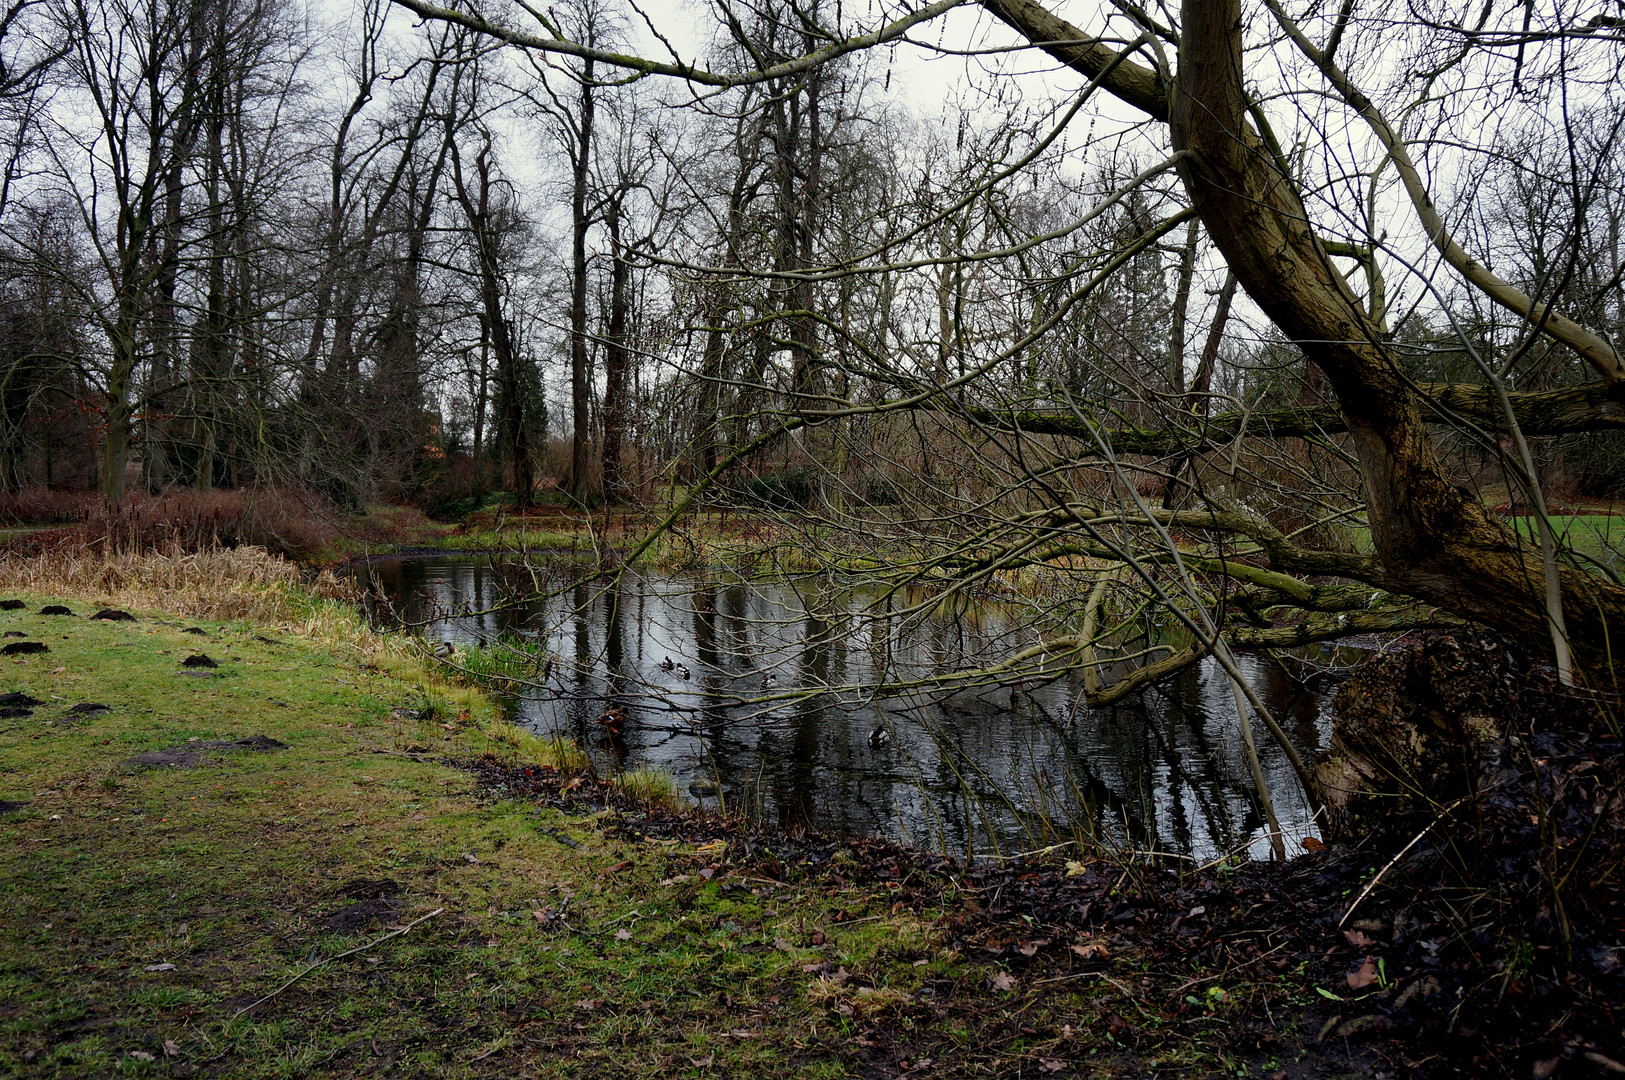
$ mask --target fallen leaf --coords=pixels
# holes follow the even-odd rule
[[[1065,876],[1070,877],[1084,876],[1088,871],[1087,865],[1081,862],[1073,860],[1068,860],[1065,864]]]
[[[716,868],[708,867],[699,871],[699,876],[704,879],[708,880],[712,879],[716,872]]]
[[[171,1057],[179,1055],[180,1050],[178,1044],[172,1040],[166,1040],[163,1047],[164,1054]]]
[[[632,939],[632,933],[627,928],[622,928],[616,932],[615,936],[616,940],[625,941]]]
[[[562,785],[561,791],[573,791],[581,787],[584,782],[584,778],[579,776]]]
[[[1301,843],[1304,849],[1309,852],[1318,852],[1324,850],[1326,846],[1320,839],[1310,836],[1302,839]]]
[[[802,965],[801,970],[804,973],[813,973],[822,971],[825,965],[822,961],[815,963],[810,963]]]
[[[553,913],[551,908],[546,910],[533,910],[531,914],[537,923],[543,925],[549,925],[553,920]]]
[[[594,999],[583,999],[575,1002],[575,1007],[579,1009],[591,1011],[600,1008],[603,1004],[602,1000]]]
[[[143,1051],[130,1051],[129,1056],[138,1060],[148,1062],[155,1060],[155,1056],[151,1053]]]
[[[166,962],[146,965],[143,970],[148,973],[171,972],[177,970],[176,965]]]
[[[725,850],[727,846],[727,841],[721,839],[698,845],[693,849],[695,854],[712,854],[719,853]]]
[[[1034,940],[1036,941],[1022,942],[1018,943],[1018,952],[1025,957],[1032,957],[1038,952],[1040,948],[1051,943],[1047,940]]]
[[[1014,989],[1016,985],[1016,979],[1007,972],[998,972],[990,980],[992,986],[995,990],[1006,991]]]
[[[776,950],[789,952],[794,950],[794,945],[786,939],[780,937],[774,939],[773,945]]]
[[[1062,1072],[1066,1067],[1066,1061],[1059,1059],[1042,1059],[1039,1066],[1041,1071],[1050,1072]]]
[[[1110,952],[1106,945],[1096,942],[1072,944],[1069,949],[1083,959],[1106,959],[1110,957]]]
[[[706,1068],[711,1066],[714,1062],[715,1058],[715,1054],[709,1054],[702,1058],[690,1058],[691,1063],[696,1067],[701,1068]]]
[[[466,853],[462,856],[465,862],[472,865],[478,865],[482,861],[472,854]]]
[[[1347,930],[1343,933],[1349,944],[1357,948],[1368,948],[1376,943],[1375,941],[1363,932],[1356,930]]]
[[[662,880],[659,884],[663,887],[668,887],[692,880],[692,875],[682,874],[674,877]]]
[[[1625,1064],[1594,1051],[1586,1051],[1583,1055],[1586,1059],[1606,1072],[1616,1075],[1625,1074]]]
[[[1350,989],[1361,989],[1376,982],[1378,975],[1375,961],[1368,956],[1363,964],[1354,972],[1347,974],[1346,981]]]

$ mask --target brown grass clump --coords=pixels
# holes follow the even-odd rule
[[[214,490],[173,490],[154,495],[133,492],[119,508],[109,508],[93,494],[56,492],[37,488],[0,496],[0,520],[26,524],[68,524],[72,527],[35,540],[33,549],[57,548],[98,552],[202,552],[222,547],[249,545],[297,558],[307,558],[329,547],[339,534],[340,514],[318,494],[293,488]]]
[[[845,979],[819,976],[807,989],[806,1000],[810,1006],[835,1010],[842,1016],[863,1021],[871,1021],[888,1014],[902,1014],[913,1001],[906,993],[891,987],[848,986]]]
[[[208,620],[298,625],[339,614],[322,609],[356,599],[356,586],[326,571],[306,583],[297,564],[259,547],[216,548],[192,553],[98,553],[65,545],[30,556],[9,552],[0,554],[0,589],[55,597],[72,598],[103,606],[155,609]],[[353,611],[344,609],[350,623],[356,620]]]

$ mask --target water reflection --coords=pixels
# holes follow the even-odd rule
[[[720,581],[685,575],[631,575],[615,586],[573,579],[570,565],[526,569],[471,557],[432,557],[382,562],[361,571],[402,617],[434,638],[484,648],[519,639],[532,646],[540,689],[512,703],[516,719],[540,732],[569,734],[588,747],[605,770],[653,766],[677,776],[680,788],[719,786],[724,799],[773,821],[834,831],[878,833],[947,852],[1012,853],[1084,837],[1203,858],[1251,843],[1254,855],[1266,854],[1262,819],[1248,783],[1230,692],[1221,668],[1210,663],[1107,709],[1082,706],[1080,677],[1068,674],[1042,685],[988,687],[949,694],[933,689],[876,700],[852,688],[984,665],[1031,641],[1030,631],[996,607],[966,605],[922,620],[870,616],[881,599],[817,584]],[[1329,702],[1263,658],[1243,656],[1239,662],[1302,752],[1316,752],[1329,737]],[[1313,831],[1289,763],[1267,741],[1259,747],[1283,825],[1295,838]],[[498,608],[515,591],[552,593],[549,599]]]

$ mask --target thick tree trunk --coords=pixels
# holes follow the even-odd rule
[[[983,6],[1034,42],[1052,42],[1045,51],[1092,78],[1103,75],[1105,88],[1154,118],[1169,120],[1186,191],[1241,287],[1325,375],[1359,456],[1382,585],[1508,632],[1546,636],[1544,571],[1538,550],[1518,541],[1473,495],[1449,483],[1427,429],[1424,401],[1402,377],[1380,331],[1315,236],[1297,193],[1246,118],[1239,0],[1184,0],[1177,88],[1167,88],[1149,68],[1117,58],[1116,51],[1028,0],[982,0]],[[1562,574],[1561,593],[1574,646],[1598,679],[1606,675],[1610,625],[1625,628],[1625,589],[1570,569]]]
[[[119,508],[125,496],[125,473],[129,458],[132,378],[136,367],[137,351],[135,332],[135,299],[131,298],[120,300],[120,317],[112,335],[112,354],[105,394],[105,436],[103,446],[101,487],[105,503],[111,508]]]

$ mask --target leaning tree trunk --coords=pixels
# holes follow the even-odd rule
[[[1382,334],[1312,231],[1304,204],[1246,118],[1239,0],[1185,0],[1179,72],[1170,118],[1175,149],[1189,151],[1178,166],[1188,193],[1241,287],[1323,373],[1346,420],[1360,461],[1373,539],[1392,588],[1501,629],[1540,636],[1546,632],[1545,569],[1539,557],[1490,515],[1480,500],[1448,480],[1426,426],[1421,399],[1402,375]],[[1578,649],[1596,661],[1606,657],[1609,622],[1625,627],[1625,590],[1572,570],[1562,576],[1563,607],[1576,617],[1568,624]]]
[[[1489,514],[1480,501],[1448,480],[1427,430],[1421,398],[1400,374],[1380,331],[1316,237],[1299,195],[1247,118],[1239,0],[1184,0],[1177,85],[1169,86],[1151,69],[1120,58],[1112,45],[1092,37],[1030,0],[981,0],[984,7],[1056,58],[1102,84],[1121,100],[1170,125],[1183,183],[1208,233],[1243,289],[1326,377],[1359,456],[1373,539],[1382,565],[1376,583],[1505,631],[1545,637],[1548,625],[1542,559]],[[1599,675],[1606,670],[1610,626],[1625,627],[1625,589],[1574,570],[1563,570],[1560,593],[1573,646]],[[1625,387],[1615,382],[1604,394],[1616,409]]]

